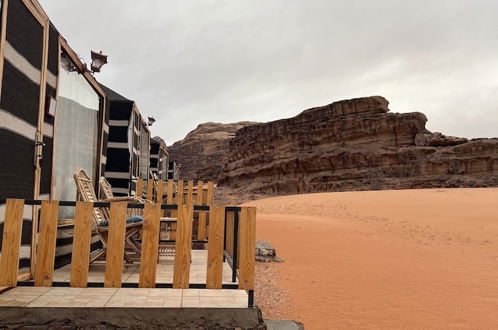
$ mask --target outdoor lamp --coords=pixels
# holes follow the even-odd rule
[[[154,117],[148,117],[148,126],[151,126],[155,123],[156,119],[155,121]]]
[[[91,71],[94,72],[99,72],[103,65],[107,63],[107,55],[103,55],[101,50],[100,53],[99,53],[92,51],[91,52],[91,60],[92,58],[91,67]]]

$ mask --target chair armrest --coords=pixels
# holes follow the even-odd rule
[[[123,197],[114,197],[112,198],[99,200],[99,202],[115,202],[126,201],[131,202],[142,203],[149,202],[137,196],[133,196],[127,197],[129,196],[125,196]]]

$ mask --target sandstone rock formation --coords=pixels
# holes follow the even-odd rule
[[[292,118],[247,126],[238,130],[230,143],[230,153],[220,178],[220,183],[243,188],[248,192],[263,193],[289,193],[330,191],[443,187],[457,187],[498,186],[498,139],[475,139],[468,141],[464,138],[449,137],[439,133],[432,133],[425,128],[427,117],[421,113],[393,113],[389,111],[387,99],[377,96],[336,102],[325,106],[307,110]]]
[[[200,125],[192,131],[182,140],[176,142],[167,149],[171,159],[181,165],[181,178],[187,179],[216,180],[219,173],[225,164],[229,149],[229,141],[235,136],[235,132],[240,128],[256,123],[250,122],[242,122],[227,124],[209,122]]]

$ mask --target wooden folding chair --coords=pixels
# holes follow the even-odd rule
[[[83,169],[79,168],[74,172],[74,177],[77,188],[77,199],[86,202],[114,202],[123,201],[144,203],[144,200],[137,197],[116,197],[98,200],[96,196],[92,180]],[[95,207],[93,210],[93,232],[98,235],[102,243],[103,248],[95,252],[90,257],[90,263],[91,263],[106,255],[109,224],[109,209],[105,208]],[[136,234],[142,230],[142,217],[127,218],[125,240],[127,246],[140,256],[141,252],[139,248],[132,238]],[[128,263],[133,263],[133,260],[129,256],[125,254],[125,258]]]

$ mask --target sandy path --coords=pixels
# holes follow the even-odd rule
[[[473,328],[486,329],[498,328],[498,189],[451,189],[326,193],[278,197],[246,203],[258,207],[257,237],[268,240],[276,247],[278,255],[286,260],[279,268],[280,285],[290,294],[291,305],[287,317],[303,322],[307,329],[332,329],[336,328],[369,329]]]

